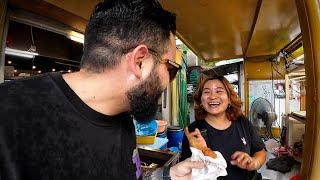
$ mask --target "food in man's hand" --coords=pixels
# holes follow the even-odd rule
[[[202,151],[205,156],[208,156],[214,159],[217,158],[217,154],[209,148],[207,147],[205,148],[203,148]]]
[[[189,142],[190,146],[198,149],[202,151],[202,153],[206,156],[212,157],[213,159],[217,158],[217,157],[216,153],[209,148],[201,144],[195,137],[191,137],[189,140]]]
[[[189,140],[190,146],[198,149],[201,150],[206,147],[200,143],[195,137],[191,137]]]

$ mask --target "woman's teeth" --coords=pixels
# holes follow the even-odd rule
[[[220,103],[215,102],[213,103],[209,103],[209,106],[214,107],[216,107],[220,105]]]

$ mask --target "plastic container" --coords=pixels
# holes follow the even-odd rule
[[[167,137],[166,132],[160,132],[162,133],[157,133],[157,137],[164,138],[166,138]]]
[[[160,147],[160,150],[166,150],[167,148],[167,142],[166,144]]]
[[[156,120],[158,128],[157,127],[157,132],[160,133],[164,132],[166,130],[167,122],[166,120]]]
[[[163,151],[156,150],[142,149],[138,148],[139,153],[140,161],[145,163],[141,163],[143,172],[143,176],[142,179],[163,179],[162,177],[163,167],[171,167],[177,163],[179,162],[179,153],[175,153]],[[144,164],[150,165],[150,164],[154,163],[158,164],[158,166],[153,168],[147,167],[144,166]]]
[[[168,149],[172,152],[177,153],[179,152],[179,148],[177,147],[171,147]]]
[[[183,138],[184,133],[183,128],[182,128],[178,126],[168,126],[167,131],[167,137],[169,141],[168,144],[169,149],[171,147],[179,147],[177,148],[181,149],[181,146]]]
[[[159,133],[157,134],[157,138],[162,138],[167,139],[167,141],[165,145],[160,147],[161,150],[163,150],[167,149],[167,145],[168,141],[167,136],[165,131],[161,133]]]
[[[136,140],[137,144],[154,144],[156,138],[156,134],[152,136],[136,136]]]

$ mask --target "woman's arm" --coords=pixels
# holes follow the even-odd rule
[[[255,164],[253,162],[252,165],[249,166],[251,170],[252,169],[256,170],[260,169],[265,162],[266,160],[266,152],[263,148],[263,150],[256,152],[253,156],[253,157]]]

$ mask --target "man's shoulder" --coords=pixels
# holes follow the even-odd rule
[[[0,104],[17,109],[21,109],[17,107],[26,108],[28,107],[32,104],[38,102],[38,104],[42,103],[41,101],[46,98],[43,98],[47,96],[48,96],[49,92],[53,93],[54,89],[55,86],[49,74],[45,74],[43,75],[19,79],[1,84],[0,87]],[[26,106],[24,105],[28,104],[28,106]]]
[[[0,96],[4,96],[16,93],[23,94],[32,92],[36,92],[39,88],[40,90],[44,84],[48,84],[52,82],[51,79],[52,79],[50,74],[42,74],[44,75],[40,75],[29,77],[23,78],[0,84]],[[32,90],[33,91],[28,91],[28,89]]]

